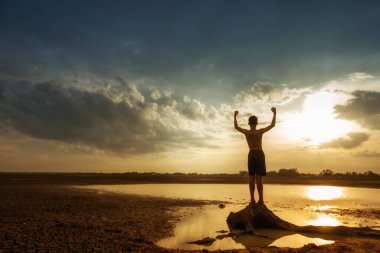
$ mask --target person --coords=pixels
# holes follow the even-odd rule
[[[248,156],[248,161],[249,183],[251,201],[252,205],[256,203],[254,194],[255,188],[255,181],[256,181],[259,198],[258,204],[264,204],[263,193],[263,178],[266,174],[266,170],[265,157],[262,147],[262,137],[264,133],[270,130],[275,126],[276,120],[276,108],[272,107],[271,110],[273,113],[272,123],[268,126],[260,129],[256,129],[258,124],[258,120],[256,116],[250,116],[248,122],[250,129],[244,129],[238,126],[237,119],[238,111],[234,111],[234,126],[236,130],[244,134],[245,136],[250,150]]]

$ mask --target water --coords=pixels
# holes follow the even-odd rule
[[[248,186],[243,184],[129,184],[127,185],[101,185],[83,186],[82,188],[121,193],[173,198],[207,200],[214,200],[227,203],[225,208],[221,209],[216,205],[209,205],[201,207],[183,208],[177,211],[183,218],[176,226],[173,237],[161,240],[157,244],[163,247],[170,248],[193,249],[206,249],[210,250],[223,249],[238,249],[253,246],[301,247],[308,243],[313,243],[318,245],[332,243],[340,237],[311,234],[293,234],[285,231],[265,230],[259,231],[270,238],[265,238],[248,235],[238,237],[233,239],[229,237],[216,241],[210,246],[193,245],[186,242],[203,239],[205,237],[214,237],[223,234],[216,231],[224,230],[229,231],[226,221],[227,216],[231,211],[235,212],[245,207],[249,200]],[[380,229],[380,206],[379,189],[324,186],[276,185],[265,184],[264,195],[267,206],[277,215],[281,218],[298,225],[322,225],[335,226],[339,225],[352,226],[369,226],[376,229]]]

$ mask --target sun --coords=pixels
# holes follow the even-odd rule
[[[301,112],[295,112],[284,115],[283,129],[286,135],[292,139],[305,141],[310,145],[317,145],[343,136],[352,131],[356,128],[355,124],[345,120],[338,119],[334,112],[334,106],[337,104],[342,102],[342,95],[326,91],[320,91],[309,95],[305,99]]]

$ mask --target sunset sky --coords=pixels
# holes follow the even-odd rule
[[[0,0],[0,171],[83,172],[120,172],[135,171],[219,173],[235,173],[246,168],[248,148],[244,136],[233,129],[233,111],[240,110],[238,118],[241,127],[249,128],[247,122],[250,115],[259,116],[259,128],[268,125],[272,116],[271,107],[276,106],[278,111],[276,127],[264,135],[263,143],[268,169],[295,168],[302,172],[318,173],[323,169],[331,169],[337,172],[355,171],[362,172],[370,170],[380,174],[380,1],[225,1],[221,0],[155,1],[96,1]]]

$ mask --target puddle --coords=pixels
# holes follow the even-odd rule
[[[187,243],[208,237],[215,238],[220,235],[217,231],[224,230],[229,231],[226,220],[230,212],[236,212],[246,206],[249,198],[248,186],[241,184],[137,184],[133,185],[102,185],[80,186],[79,188],[130,194],[145,195],[159,197],[206,200],[214,200],[226,203],[226,208],[220,209],[217,204],[191,208],[182,208],[177,211],[182,218],[176,225],[173,237],[163,239],[156,244],[166,248],[174,248],[194,250],[242,249],[248,247],[262,247],[266,246],[289,247],[301,247],[306,244],[313,243],[317,245],[329,244],[342,237],[314,234],[295,234],[288,231],[270,230],[259,230],[266,238],[249,235],[242,235],[235,238],[229,237],[218,239],[209,246],[196,245]],[[316,225],[335,226],[339,225],[352,226],[369,226],[375,229],[380,229],[379,215],[380,211],[380,199],[372,197],[380,194],[380,190],[376,189],[341,187],[319,186],[283,185],[271,185],[267,184],[264,193],[267,207],[281,218],[297,225]]]
[[[287,231],[264,229],[258,230],[259,233],[266,236],[266,238],[249,235],[241,235],[234,238],[230,237],[226,237],[220,240],[218,239],[209,246],[198,245],[187,243],[208,237],[215,238],[219,235],[226,234],[217,231],[230,231],[226,222],[227,217],[231,211],[235,212],[243,208],[246,205],[235,205],[229,205],[225,208],[221,209],[216,206],[205,206],[202,210],[198,208],[184,208],[180,210],[181,215],[183,218],[176,226],[173,237],[166,238],[157,242],[157,245],[166,248],[175,248],[191,250],[200,250],[205,249],[210,250],[239,249],[243,249],[247,247],[263,247],[267,246],[288,247],[297,248],[312,242],[317,245],[330,244],[340,237],[334,237],[330,235],[323,238],[313,234],[294,234]]]
[[[231,210],[237,211],[244,207],[243,205],[234,205],[233,207],[221,209],[215,205],[216,206],[206,206],[201,210],[198,208],[182,208],[180,211],[184,217],[178,224],[177,222],[174,232],[175,236],[163,239],[156,244],[165,248],[176,248],[193,250],[200,249],[216,250],[219,249],[241,249],[246,248],[241,243],[235,242],[232,238],[228,237],[221,240],[217,240],[210,246],[206,246],[191,244],[187,243],[187,242],[199,240],[206,237],[217,238],[215,237],[224,233],[216,232],[222,230],[229,231],[226,221],[226,219]]]
[[[334,243],[334,240],[327,240],[320,238],[315,238],[309,237],[299,234],[293,234],[295,235],[284,236],[276,240],[268,246],[285,247],[295,248],[299,248],[307,244],[312,243],[316,245],[322,245]]]

